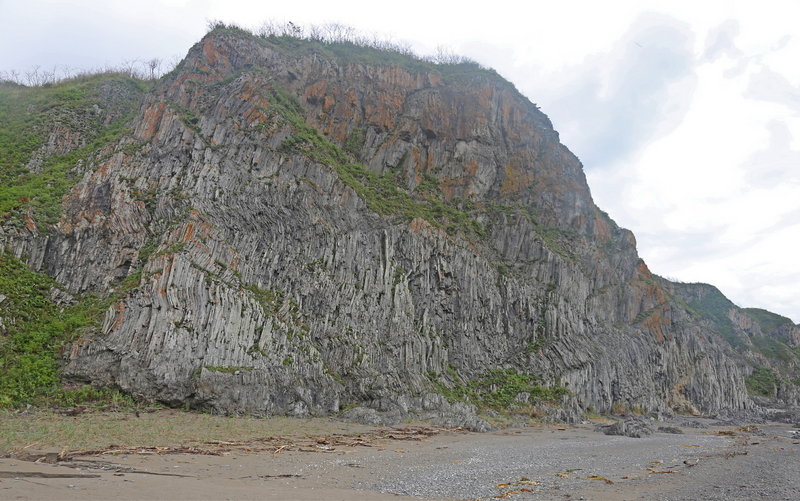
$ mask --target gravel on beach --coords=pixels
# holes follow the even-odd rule
[[[800,439],[789,424],[760,424],[756,426],[724,425],[697,418],[691,422],[668,422],[651,424],[680,428],[681,433],[656,431],[640,438],[603,434],[593,423],[575,426],[543,425],[510,428],[488,433],[444,432],[430,436],[407,434],[400,438],[384,438],[368,443],[330,446],[324,438],[305,437],[305,445],[259,452],[245,445],[221,455],[183,454],[144,454],[101,455],[51,465],[7,459],[0,460],[0,499],[106,499],[205,499],[320,500],[478,499],[651,500],[796,500],[800,491]]]

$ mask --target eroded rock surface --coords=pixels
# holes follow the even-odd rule
[[[634,238],[594,205],[579,160],[562,145],[548,118],[507,82],[488,70],[422,64],[396,64],[343,55],[306,42],[280,43],[216,29],[191,49],[185,61],[143,98],[128,134],[85,174],[64,199],[62,219],[50,234],[30,229],[3,233],[4,245],[62,283],[71,294],[120,290],[126,277],[137,281],[108,311],[101,329],[84,333],[69,349],[65,377],[111,386],[165,402],[221,411],[304,416],[335,413],[350,403],[372,410],[350,410],[359,420],[431,412],[444,422],[453,408],[440,392],[464,386],[494,368],[512,368],[548,386],[564,385],[571,393],[562,404],[606,413],[616,404],[654,412],[737,413],[754,409],[744,382],[754,368],[721,333],[717,325],[688,305],[703,292],[657,278],[637,256]],[[766,334],[736,307],[724,314],[746,345],[753,336],[776,336],[788,346],[797,347],[800,329],[789,322]],[[67,148],[80,140],[58,132],[49,148]],[[787,384],[781,392],[796,403],[797,389]]]

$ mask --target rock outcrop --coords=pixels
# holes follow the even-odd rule
[[[739,413],[754,409],[745,382],[756,364],[767,368],[777,360],[753,350],[752,338],[770,338],[788,349],[790,372],[778,390],[797,404],[797,387],[788,381],[796,369],[800,327],[784,322],[768,333],[747,311],[732,306],[722,314],[734,337],[702,308],[703,286],[670,283],[652,274],[636,254],[635,239],[594,205],[579,160],[564,147],[544,114],[498,75],[468,64],[436,65],[361,48],[282,38],[262,38],[218,28],[193,47],[179,67],[142,96],[127,133],[81,170],[84,174],[63,198],[61,219],[47,232],[34,225],[3,230],[3,246],[60,282],[71,295],[119,293],[100,327],[86,332],[68,349],[64,378],[110,386],[167,403],[221,411],[304,416],[335,413],[352,404],[403,417],[412,412],[451,411],[446,391],[468,387],[493,369],[511,369],[543,387],[566,387],[565,406],[605,412],[620,406],[656,412]],[[81,140],[54,130],[53,148],[68,148]]]

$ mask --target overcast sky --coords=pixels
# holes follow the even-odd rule
[[[265,20],[290,21],[302,24],[336,22],[410,43],[419,53],[431,53],[442,44],[496,69],[550,116],[564,143],[582,160],[596,203],[637,237],[639,251],[654,273],[681,281],[713,283],[740,307],[762,307],[800,321],[800,23],[800,2],[793,0],[553,1],[377,1],[111,0],[0,0],[0,72],[58,65],[91,69],[154,56],[169,61],[182,56],[205,32],[208,20],[217,19],[256,28]]]

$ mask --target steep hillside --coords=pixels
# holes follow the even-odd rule
[[[686,309],[721,336],[752,369],[746,383],[749,393],[762,404],[771,405],[768,400],[777,400],[797,406],[800,402],[800,327],[787,318],[765,310],[754,308],[739,308],[730,301],[715,287],[705,284],[673,284],[665,281],[664,287],[670,290],[686,304]]]
[[[330,44],[286,37],[258,37],[234,29],[215,29],[190,50],[185,60],[151,90],[114,80],[97,85],[99,102],[66,114],[73,122],[40,121],[20,128],[42,136],[4,166],[16,191],[4,197],[2,241],[6,251],[61,284],[53,304],[85,304],[89,294],[107,308],[104,319],[86,320],[64,352],[64,379],[71,383],[90,382],[173,404],[228,412],[326,414],[359,404],[385,413],[375,419],[397,420],[414,411],[465,413],[463,402],[503,410],[551,401],[572,411],[581,408],[603,412],[624,407],[663,412],[741,413],[756,408],[747,392],[767,394],[752,382],[768,373],[776,382],[770,396],[797,403],[799,327],[768,312],[738,309],[709,286],[672,284],[652,275],[636,253],[634,238],[594,205],[579,161],[562,144],[545,115],[497,74],[470,64],[439,65],[346,43]],[[94,142],[131,105],[135,111],[125,122],[128,131]],[[38,179],[67,154],[60,185]],[[47,199],[25,195],[31,182],[46,187]],[[46,90],[3,88],[3,92],[30,95]],[[61,116],[28,109],[13,116]]]

